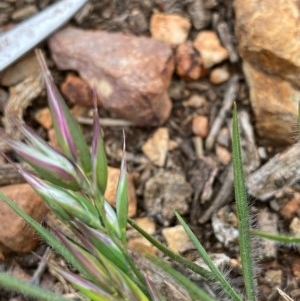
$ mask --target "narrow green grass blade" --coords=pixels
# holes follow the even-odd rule
[[[94,104],[93,117],[93,135],[94,133],[92,144],[92,168],[94,185],[100,189],[101,193],[105,194],[106,187],[107,185],[108,169],[106,153],[104,143],[101,132],[97,104],[97,97],[95,89],[93,89],[93,98]]]
[[[65,258],[67,262],[77,269],[80,272],[84,275],[86,275],[86,273],[76,258],[67,248],[62,245],[61,241],[56,238],[56,236],[46,229],[40,224],[19,208],[13,201],[8,198],[2,193],[0,191],[0,199],[2,200],[28,223],[41,237],[43,239],[58,253]]]
[[[233,135],[232,140],[233,165],[234,177],[234,186],[236,206],[237,215],[239,223],[238,222],[240,252],[242,267],[243,275],[245,286],[247,298],[250,301],[256,300],[256,296],[257,294],[255,277],[254,272],[254,263],[252,246],[251,242],[250,227],[250,216],[245,185],[245,180],[243,171],[241,150],[240,143],[238,121],[237,113],[236,104],[234,104],[233,113],[233,120],[232,131]]]
[[[57,272],[62,275],[65,279],[71,283],[72,283],[72,286],[76,288],[80,293],[81,291],[82,296],[87,297],[83,300],[86,300],[86,298],[90,298],[87,300],[98,301],[121,301],[116,295],[116,298],[112,295],[104,291],[101,287],[94,284],[82,278],[75,274],[65,271],[61,269],[57,269]]]
[[[70,299],[64,298],[64,297],[49,291],[36,286],[27,282],[23,281],[20,280],[6,273],[0,272],[0,286],[7,290],[14,292],[19,293],[25,296],[37,299],[37,300],[46,301],[73,301]]]
[[[190,296],[191,300],[211,301],[215,301],[215,299],[208,295],[205,291],[201,290],[198,286],[186,277],[184,276],[165,262],[156,257],[151,256],[147,256],[148,258],[167,273],[179,283],[187,290]]]
[[[124,134],[123,155],[121,166],[119,179],[117,188],[116,199],[116,208],[118,219],[119,226],[121,233],[121,240],[124,246],[126,243],[126,231],[128,215],[128,183],[126,166],[125,149],[125,136]]]
[[[288,244],[300,244],[300,237],[277,234],[269,233],[257,230],[252,230],[250,231],[251,235],[252,235],[267,239],[275,241],[279,243]]]
[[[203,277],[203,278],[212,280],[214,279],[214,275],[209,271],[175,253],[165,246],[152,236],[147,233],[132,220],[128,218],[128,223],[135,229],[152,244],[165,255],[167,256],[175,262],[176,262],[196,273]]]
[[[241,301],[243,300],[241,296],[237,293],[214,263],[209,256],[202,245],[194,234],[189,227],[177,212],[175,212],[176,216],[178,219],[180,223],[184,228],[189,237],[198,251],[200,255],[206,264],[214,275],[216,280],[220,282],[221,285],[224,290],[232,299],[233,300],[237,301]]]
[[[127,258],[123,251],[123,248],[120,248],[114,241],[111,236],[104,233],[104,231],[94,229],[79,221],[77,226],[78,226],[82,235],[84,236],[88,244],[90,244],[92,250],[99,252],[106,258],[115,263],[123,272],[128,273],[130,268],[128,263]]]
[[[125,273],[121,270],[112,262],[100,254],[99,255],[100,259],[103,265],[106,269],[110,275],[112,282],[119,292],[124,298],[124,300],[128,300],[149,301],[148,294],[148,292],[144,292],[138,285],[136,281],[136,279],[132,279],[130,274]]]
[[[96,172],[95,170],[96,176],[96,180],[100,190],[101,190],[102,194],[104,194],[107,186],[108,170],[107,158],[106,155],[104,142],[102,137],[100,135],[99,138],[99,148],[97,153],[96,162]]]

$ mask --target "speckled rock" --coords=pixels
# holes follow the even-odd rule
[[[170,171],[166,172],[162,171],[155,175],[146,182],[144,194],[144,206],[150,215],[160,220],[163,224],[168,225],[174,217],[174,210],[176,210],[179,214],[183,214],[187,213],[189,208],[188,204],[189,204],[192,192],[192,188],[183,175],[179,173]]]
[[[54,34],[49,40],[49,46],[53,57],[59,69],[66,70],[75,70],[79,72],[81,78],[96,88],[100,104],[117,117],[129,120],[137,124],[146,126],[161,124],[167,120],[171,110],[172,104],[167,92],[174,67],[174,61],[171,47],[166,44],[150,38],[125,35],[120,33],[110,33],[98,30],[82,30],[69,27]]]

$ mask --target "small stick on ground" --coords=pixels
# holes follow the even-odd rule
[[[192,0],[187,6],[188,11],[191,17],[193,25],[197,30],[199,30],[203,28],[207,25],[210,20],[210,16],[208,11],[205,9],[204,5],[203,0]]]
[[[129,121],[120,119],[105,118],[101,118],[99,119],[101,127],[102,126],[115,127],[123,127],[134,126],[134,123],[133,123]],[[86,125],[92,125],[93,123],[93,119],[88,117],[78,117],[77,120],[80,123]]]
[[[223,206],[232,198],[233,194],[233,170],[231,165],[230,164],[227,168],[227,172],[226,179],[222,186],[217,195],[212,202],[210,208],[206,209],[204,213],[198,220],[199,223],[202,224],[206,223],[217,210]]]
[[[239,79],[238,75],[233,75],[228,84],[228,87],[224,97],[223,105],[219,113],[212,126],[209,134],[206,140],[206,144],[205,145],[207,150],[211,150],[213,148],[215,141],[220,129],[222,126],[226,118],[228,113],[231,111],[233,103],[236,99],[239,87],[238,81]]]
[[[229,30],[228,25],[224,22],[220,22],[217,26],[217,31],[222,42],[224,46],[225,46],[229,53],[229,59],[231,63],[236,63],[239,61],[239,57],[235,47],[234,46],[232,42],[232,36]]]
[[[297,183],[300,179],[300,162],[298,158],[299,156],[300,144],[298,143],[285,150],[283,153],[278,154],[257,170],[249,176],[246,181],[247,190],[249,194],[262,201],[267,201],[273,197],[279,192],[292,185]]]
[[[30,283],[34,284],[35,285],[39,285],[40,281],[41,278],[47,266],[47,262],[49,258],[51,251],[50,247],[47,247],[45,252],[44,252],[43,256],[40,261],[38,267],[35,272],[30,281]]]
[[[3,186],[25,182],[23,178],[18,171],[14,165],[10,164],[1,164],[0,169],[0,186]]]

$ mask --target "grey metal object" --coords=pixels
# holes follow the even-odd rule
[[[0,35],[0,72],[3,70],[50,35],[69,20],[74,14],[88,2],[88,0],[63,0],[50,6],[26,20],[17,25],[12,29]]]

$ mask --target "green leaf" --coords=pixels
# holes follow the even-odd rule
[[[234,177],[234,186],[236,206],[238,221],[239,238],[240,254],[241,258],[243,275],[247,297],[249,301],[255,301],[257,292],[256,288],[256,284],[254,272],[254,263],[252,246],[251,242],[250,227],[250,215],[248,206],[244,175],[242,163],[242,159],[240,143],[238,121],[236,104],[234,104],[233,113],[233,120],[232,131],[233,135],[232,140],[233,165]]]
[[[110,275],[112,280],[115,287],[117,287],[120,295],[123,295],[124,300],[132,300],[145,301],[149,301],[148,297],[147,297],[138,285],[138,283],[136,283],[136,279],[132,279],[130,276],[125,273],[120,269],[111,261],[106,258],[100,254],[98,254],[102,263],[103,264]]]
[[[211,301],[216,301],[204,291],[197,286],[196,284],[189,280],[189,279],[173,268],[165,262],[156,257],[152,256],[149,255],[148,258],[153,262],[160,268],[161,268],[173,278],[186,289],[190,296],[192,300]]]
[[[41,180],[33,175],[30,174],[23,171],[20,171],[26,180],[33,188],[45,201],[54,211],[54,212],[65,220],[73,219],[76,217],[91,226],[96,228],[101,226],[98,217],[96,208],[93,205],[88,199],[84,198],[81,194],[61,187]],[[67,218],[66,214],[69,215],[70,218]]]
[[[110,294],[106,292],[100,287],[94,284],[87,280],[82,278],[75,274],[65,271],[61,269],[57,269],[58,273],[60,274],[68,281],[79,291],[80,291],[83,296],[87,297],[92,301],[123,301],[123,300]]]
[[[128,215],[128,183],[126,167],[125,150],[125,136],[124,134],[123,155],[121,166],[119,179],[117,188],[116,199],[116,208],[118,219],[119,226],[121,233],[121,240],[124,245],[126,244],[126,230]]]
[[[81,247],[76,244],[72,242],[59,232],[55,231],[55,233],[57,236],[66,247],[67,249],[71,251],[84,268],[89,277],[93,282],[98,284],[98,286],[108,294],[112,295],[115,293],[114,288],[111,284],[111,280],[109,275],[103,266],[100,261],[99,261],[92,255]]]
[[[203,277],[203,278],[212,280],[214,279],[214,275],[209,271],[192,262],[181,256],[173,252],[168,248],[165,246],[152,236],[150,235],[135,223],[132,219],[128,219],[128,223],[135,229],[152,244],[165,255],[169,257],[169,258],[187,268]]]
[[[72,301],[72,300],[65,298],[61,295],[56,294],[50,291],[43,289],[32,284],[18,279],[12,276],[7,273],[0,272],[0,286],[7,290],[9,290],[13,292],[21,294],[28,297],[34,298],[38,300],[45,301]]]
[[[78,227],[81,233],[90,243],[94,252],[100,252],[103,256],[116,264],[123,272],[128,273],[130,269],[130,265],[128,264],[127,257],[119,247],[112,239],[109,235],[107,235],[97,228],[97,230],[87,226],[87,225],[78,221]]]
[[[215,279],[219,281],[224,291],[233,299],[231,300],[240,301],[244,300],[242,298],[235,290],[230,284],[225,277],[211,259],[210,257],[202,245],[196,237],[189,227],[182,218],[177,212],[175,212],[176,216],[191,240],[198,251],[200,255],[213,274]]]
[[[267,239],[275,241],[279,243],[290,244],[294,245],[295,244],[300,244],[300,237],[287,235],[270,233],[257,230],[252,230],[250,231],[251,235],[252,235]]]
[[[104,196],[106,190],[108,174],[108,169],[106,153],[104,143],[101,132],[100,128],[96,97],[96,93],[94,90],[94,113],[93,130],[94,136],[93,134],[92,149],[92,162],[93,180],[95,185],[101,192]],[[97,189],[94,190],[97,191]]]

